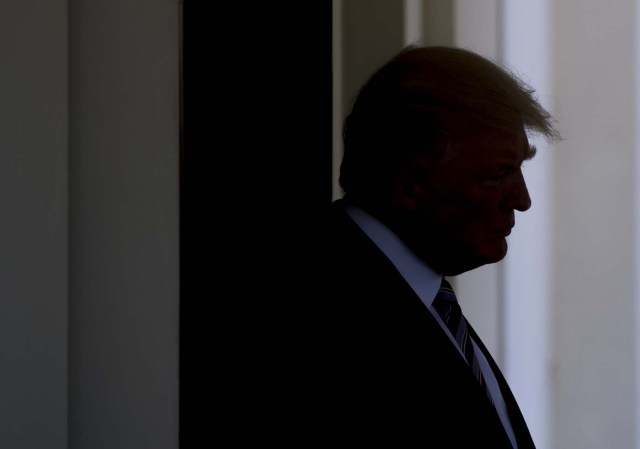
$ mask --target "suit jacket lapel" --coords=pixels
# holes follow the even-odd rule
[[[535,449],[535,445],[533,441],[525,421],[524,417],[510,388],[499,367],[471,325],[469,323],[469,330],[470,334],[486,358],[497,380],[504,400],[506,404],[510,421],[516,437],[519,449]]]

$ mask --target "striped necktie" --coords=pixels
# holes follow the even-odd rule
[[[440,288],[433,302],[433,306],[455,339],[468,364],[471,368],[480,385],[485,388],[489,400],[493,403],[483,375],[470,338],[466,319],[464,317],[454,292],[448,281],[443,278]]]

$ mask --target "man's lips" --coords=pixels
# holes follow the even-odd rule
[[[511,234],[512,228],[514,226],[508,226],[510,227],[500,228],[495,230],[494,233],[495,234],[501,237],[505,237]]]

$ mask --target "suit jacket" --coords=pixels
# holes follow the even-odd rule
[[[308,376],[302,391],[312,391],[299,405],[299,413],[307,417],[310,427],[307,431],[315,441],[336,445],[351,444],[359,446],[369,443],[391,447],[427,447],[460,448],[471,447],[512,448],[498,416],[470,369],[429,311],[387,258],[346,213],[342,201],[338,200],[331,205],[326,232],[318,241],[316,262],[322,261],[323,270],[314,270],[317,276],[308,289],[313,300],[308,327],[309,339],[303,353],[311,356],[303,369]],[[520,449],[535,447],[515,399],[497,365],[472,328],[473,337],[484,352],[498,380]]]

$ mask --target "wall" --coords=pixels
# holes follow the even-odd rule
[[[70,172],[69,221],[70,225],[69,438],[71,448],[176,448],[178,439],[178,319],[179,291],[178,268],[179,38],[178,3],[172,0],[153,2],[122,0],[79,0],[70,5]]]
[[[4,211],[0,225],[0,246],[2,253],[0,260],[0,357],[2,361],[0,372],[0,446],[13,449],[40,448],[62,449],[67,447],[67,289],[67,234],[68,230],[67,207],[68,108],[67,103],[67,2],[63,0],[28,0],[7,3],[0,18],[0,44],[2,48],[3,66],[0,77],[2,86],[0,108],[0,200]]]
[[[0,317],[0,349],[3,361],[0,446],[13,449],[112,448],[178,448],[178,166],[179,146],[178,5],[176,1],[28,0],[6,4],[1,19],[3,56],[0,138],[0,190],[5,213],[0,223],[2,313]]]
[[[554,182],[554,276],[553,341],[555,356],[553,398],[554,445],[559,448],[637,447],[634,429],[637,425],[635,397],[635,302],[634,281],[639,271],[634,259],[635,225],[634,199],[636,146],[634,139],[637,124],[634,96],[638,94],[634,76],[635,30],[637,25],[634,2],[602,3],[594,0],[576,1],[552,2],[554,42],[552,57],[554,90],[559,122],[566,140],[557,149]]]

